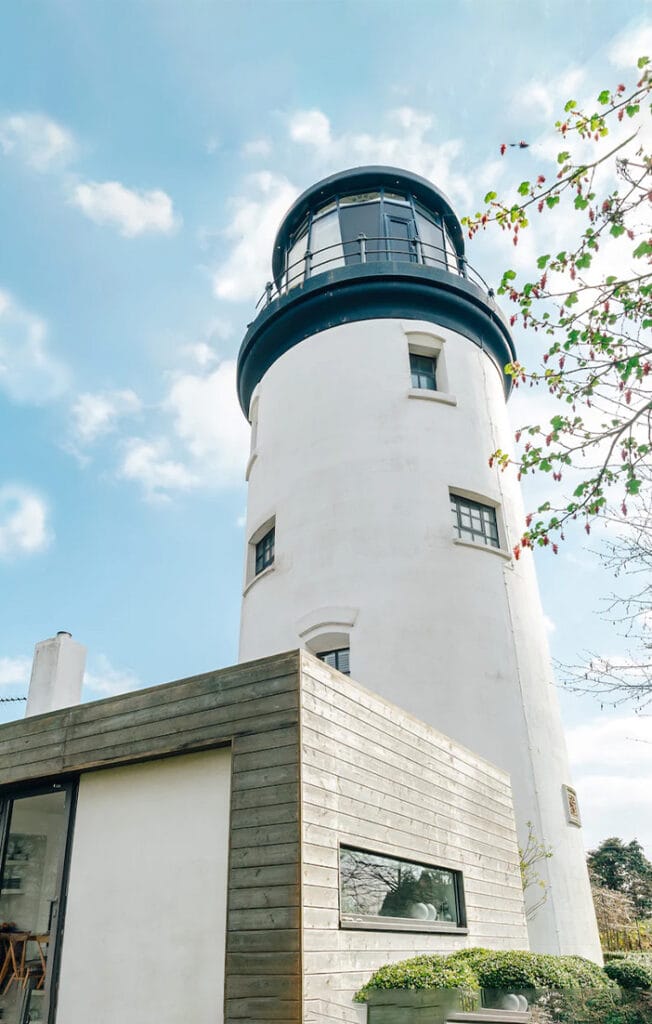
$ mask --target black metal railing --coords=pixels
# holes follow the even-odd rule
[[[469,265],[465,257],[460,257],[441,247],[416,239],[400,239],[388,236],[371,237],[361,235],[353,241],[335,243],[316,250],[306,249],[304,255],[286,268],[280,286],[270,281],[265,285],[265,290],[256,304],[257,310],[268,305],[274,300],[284,295],[308,279],[335,267],[392,261],[409,263],[442,269],[471,281],[493,298],[493,290],[479,273]]]

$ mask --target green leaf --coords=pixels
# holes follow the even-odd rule
[[[631,118],[635,116],[639,112],[640,108],[640,104],[632,104],[625,107],[627,115]]]
[[[618,237],[625,233],[625,226],[618,224],[613,224],[610,230],[610,234],[614,237]]]
[[[485,196],[484,201],[485,203],[489,203],[497,198],[497,193],[494,191],[489,191]]]
[[[598,97],[598,102],[604,105],[608,104],[610,100],[610,94],[609,90],[604,89],[606,90],[602,90]]]
[[[638,494],[640,490],[641,485],[641,481],[634,477],[630,477],[626,482],[625,487],[627,493],[634,495]]]
[[[558,153],[557,160],[558,164],[563,164],[570,159],[570,153],[565,151]]]
[[[564,428],[565,419],[561,416],[557,415],[551,418],[550,422],[554,430],[558,431]]]
[[[543,270],[547,265],[550,259],[550,254],[541,256],[537,260],[537,265],[539,269]]]
[[[591,266],[592,260],[592,256],[588,253],[585,252],[577,259],[575,264],[576,268],[581,269],[587,269]]]
[[[547,196],[545,201],[548,208],[552,208],[560,202],[560,196],[556,195]]]
[[[530,192],[531,186],[529,181],[522,181],[518,188],[518,193],[523,196],[527,196]]]
[[[638,59],[637,64],[638,69],[641,69],[646,66],[649,62],[649,57],[643,56]]]
[[[566,102],[566,103],[564,107],[564,112],[569,112],[574,109],[577,105],[576,101],[572,99],[571,99]]]
[[[588,199],[581,195],[577,195],[574,201],[574,205],[575,209],[583,210],[587,208],[589,204]]]
[[[652,254],[652,243],[646,241],[642,241],[634,250],[632,255],[636,258],[640,258],[647,255]]]
[[[544,472],[549,472],[552,470],[552,466],[551,462],[547,459],[542,459],[539,463],[539,469]]]
[[[503,277],[504,280],[511,280],[515,279],[517,275],[514,270],[509,269],[504,272]]]
[[[576,292],[571,292],[567,297],[564,303],[564,307],[570,307],[578,302],[578,296]]]

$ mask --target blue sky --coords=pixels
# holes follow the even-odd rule
[[[592,96],[625,73],[632,57],[652,49],[652,8],[638,2],[405,2],[335,0],[210,2],[45,0],[39,4],[3,4],[0,21],[0,570],[3,582],[0,633],[0,688],[5,695],[22,694],[34,643],[64,628],[89,647],[88,698],[189,675],[236,661],[243,539],[247,432],[233,392],[233,360],[269,271],[269,252],[277,222],[300,189],[334,170],[360,163],[390,163],[419,171],[449,193],[459,214],[474,210],[489,187],[508,185],[550,155],[547,128],[569,94]],[[589,846],[608,834],[637,835],[652,854],[651,805],[645,780],[652,766],[649,724],[623,709],[601,711],[597,702],[561,694]],[[554,655],[580,661],[587,649],[606,656],[627,651],[622,641],[599,617],[600,599],[613,585],[577,536],[554,558],[537,560]],[[479,239],[468,250],[472,263],[494,280],[513,256],[499,240]],[[498,145],[527,137],[532,150],[499,160]],[[21,705],[2,704],[0,718],[21,714]],[[537,247],[535,239],[518,257],[524,264]]]

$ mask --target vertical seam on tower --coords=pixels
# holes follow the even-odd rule
[[[521,710],[526,729],[528,744],[527,756],[530,763],[530,775],[532,779],[536,801],[537,826],[543,842],[546,840],[541,819],[538,778],[535,772],[532,754],[530,721],[527,712],[518,647],[515,641],[514,621],[508,583],[506,575],[507,571],[514,572],[514,566],[503,566],[503,580],[512,644],[512,648],[520,697]],[[550,908],[552,913],[555,934],[557,938],[558,947],[561,948],[561,939],[555,902],[553,897]],[[501,500],[504,527],[507,535],[507,526],[505,514],[505,497],[500,475],[498,475],[498,488]],[[488,405],[492,445],[495,451],[497,440],[495,426],[490,405]],[[548,885],[552,890],[552,885],[547,865],[544,861],[541,867],[545,874]],[[483,359],[482,368],[486,394],[487,386],[486,365]]]

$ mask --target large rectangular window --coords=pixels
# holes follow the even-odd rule
[[[500,547],[496,510],[494,507],[451,493],[450,498],[454,533],[459,539],[468,540],[478,544],[496,548]]]
[[[61,913],[63,866],[73,794],[71,786],[59,786],[26,794],[20,794],[0,800],[0,977],[0,1018],[4,1024],[19,1024],[49,1020],[53,988],[53,973]]]
[[[366,927],[394,927],[412,930],[449,930],[465,926],[464,905],[461,872],[341,846],[340,851],[340,903],[341,921],[343,925]]]

